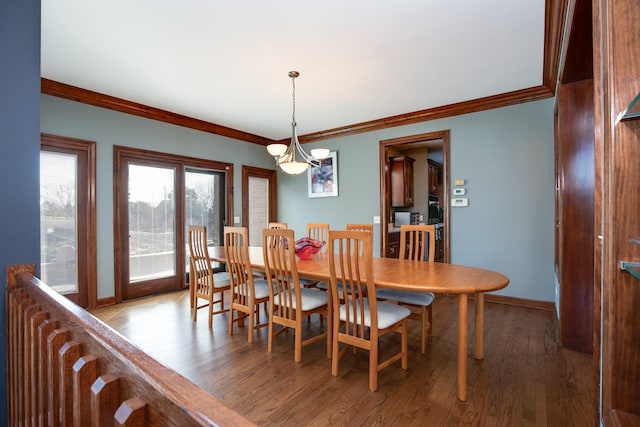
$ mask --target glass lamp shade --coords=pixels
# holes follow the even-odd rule
[[[267,146],[267,150],[271,156],[277,157],[282,156],[286,151],[288,147],[284,144],[270,144]]]
[[[297,175],[303,172],[308,168],[309,164],[305,162],[294,161],[290,162],[285,162],[278,164],[284,172],[291,175]]]
[[[312,156],[316,159],[320,160],[325,159],[329,156],[331,150],[323,148],[318,148],[320,149],[313,149],[310,151]]]

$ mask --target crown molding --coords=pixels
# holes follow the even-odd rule
[[[553,93],[545,85],[453,104],[417,111],[317,132],[299,136],[300,143],[308,143],[416,123],[513,105],[552,97]],[[108,109],[181,126],[265,146],[275,142],[271,139],[197,119],[107,95],[43,78],[41,78],[41,93]],[[287,138],[278,142],[287,142]]]
[[[274,140],[202,120],[156,108],[130,101],[47,79],[41,77],[41,93],[116,111],[194,129],[235,139],[262,145],[272,144]]]
[[[413,112],[407,113],[322,131],[299,136],[300,143],[309,143],[327,139],[340,137],[389,128],[449,117],[492,109],[549,98],[554,95],[548,87],[543,85],[496,95]]]

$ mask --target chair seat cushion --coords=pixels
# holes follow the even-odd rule
[[[269,288],[268,281],[264,279],[254,279],[255,297],[256,300],[266,298],[270,297],[269,296]]]
[[[218,272],[214,273],[214,288],[218,288],[229,287],[230,285],[230,277],[228,272],[224,271],[220,272]]]
[[[399,321],[407,317],[411,314],[411,311],[405,307],[393,304],[382,302],[377,302],[378,318],[378,329],[386,329]],[[364,322],[366,327],[370,327],[371,325],[369,301],[365,298],[364,305]],[[340,320],[342,321],[346,321],[346,306],[341,303],[339,310]]]
[[[308,288],[300,288],[302,304],[302,310],[307,311],[311,310],[327,305],[327,293],[319,290]],[[292,302],[292,308],[296,310],[296,300],[294,295]],[[276,298],[274,302],[277,306],[278,299]]]
[[[388,289],[376,289],[376,296],[378,299],[393,300],[398,302],[420,306],[428,306],[433,302],[435,295],[430,292],[424,292],[404,291]]]

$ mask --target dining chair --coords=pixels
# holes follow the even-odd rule
[[[375,295],[375,287],[372,263],[372,234],[366,231],[338,230],[330,230],[329,235],[329,260],[333,318],[332,365],[332,376],[339,376],[339,361],[350,347],[369,350],[369,389],[376,392],[378,385],[378,371],[400,359],[402,369],[407,369],[407,319],[411,312],[405,307],[366,297],[366,295]],[[401,334],[400,351],[379,362],[379,342],[381,336],[392,331]],[[341,350],[340,343],[345,344]],[[343,285],[340,289],[338,283]]]
[[[316,240],[326,242],[328,237],[329,225],[328,223],[307,223],[307,237]],[[321,250],[322,252],[326,252],[326,244]]]
[[[346,226],[346,230],[359,231],[367,231],[371,233],[373,233],[373,224],[357,224],[353,223],[351,224],[347,224]]]
[[[309,238],[320,241],[326,242],[328,237],[329,225],[328,223],[308,223],[306,229],[307,230],[306,234]],[[300,281],[301,285],[305,287],[317,288],[321,281],[301,278]],[[322,253],[326,252],[326,243],[320,250],[321,254]],[[326,290],[326,286],[324,284],[319,287]]]
[[[357,231],[366,231],[372,233],[373,233],[373,225],[371,224],[357,224],[353,223],[351,224],[347,224],[346,226],[346,230]],[[328,285],[323,282],[318,282],[315,287],[319,289],[326,290],[328,289]],[[341,286],[340,283],[339,286]]]
[[[228,272],[217,278],[221,280],[216,280],[209,256],[207,245],[207,231],[205,226],[190,225],[188,228],[188,234],[190,257],[190,261],[189,282],[191,305],[193,313],[193,320],[197,321],[197,313],[200,308],[208,307],[209,327],[212,327],[213,315],[229,311],[224,307],[224,292],[230,290],[230,283],[228,279]],[[203,299],[207,301],[207,304],[198,305],[198,299]],[[214,305],[220,303],[220,310],[214,311]]]
[[[268,228],[271,229],[286,229],[288,228],[288,224],[284,222],[269,222],[268,224]]]
[[[329,356],[330,338],[326,331],[303,340],[302,319],[316,313],[327,314],[327,293],[311,288],[305,288],[300,285],[296,262],[295,252],[291,246],[294,241],[294,231],[289,229],[263,229],[263,253],[266,276],[269,284],[269,318],[268,351],[272,353],[274,336],[290,328],[294,330],[294,362],[300,362],[302,347],[327,337],[327,356]],[[283,326],[276,332],[274,325]]]
[[[255,277],[249,259],[249,248],[248,231],[246,227],[232,227],[226,226],[224,230],[224,248],[231,285],[230,296],[229,334],[233,336],[234,322],[241,325],[248,317],[248,342],[252,343],[254,339],[254,330],[263,327],[268,326],[268,322],[260,323],[260,304],[266,304],[269,300],[268,280]]]
[[[427,335],[432,336],[433,332],[432,327],[433,323],[432,308],[432,303],[435,297],[434,293],[428,292],[402,291],[387,289],[378,289],[376,295],[378,299],[398,301],[396,302],[408,306],[412,311],[410,318],[421,322],[421,354],[426,353]],[[435,256],[435,227],[432,225],[402,225],[400,228],[400,250],[399,255],[400,259],[406,259],[416,261],[424,262],[426,256],[429,262],[434,262]]]

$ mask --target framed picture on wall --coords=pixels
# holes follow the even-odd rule
[[[308,198],[327,197],[338,196],[338,176],[337,153],[336,151],[332,151],[326,159],[322,160],[320,166],[315,166],[311,165],[308,169]]]

